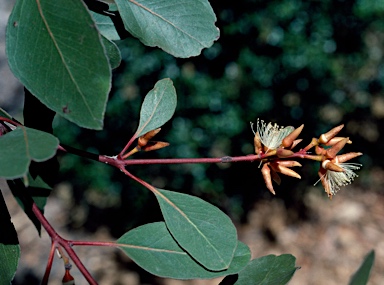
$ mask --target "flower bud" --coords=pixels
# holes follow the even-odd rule
[[[302,141],[302,139],[296,139],[298,140],[294,140],[290,148],[291,149],[292,149]]]
[[[344,137],[334,137],[325,144],[327,146],[332,146],[334,145],[338,142],[344,139]],[[353,141],[349,140],[348,139],[347,144],[352,144],[352,142]]]
[[[325,168],[320,168],[319,172],[318,170],[319,180],[320,180],[325,191],[330,199],[332,199],[332,195],[330,190],[330,186],[326,179],[325,180],[325,175],[327,170],[323,169]],[[315,186],[317,183],[316,181],[316,183]]]
[[[281,184],[281,179],[277,172],[276,172],[272,169],[270,169],[271,171],[272,180],[279,185]]]
[[[294,130],[282,140],[282,145],[287,148],[292,146],[293,143],[300,134],[303,129],[304,125],[303,123],[300,127]]]
[[[285,158],[290,156],[294,154],[294,152],[293,151],[281,148],[279,148],[278,150],[277,148],[276,155],[280,158]]]
[[[344,170],[339,166],[333,163],[329,160],[324,160],[322,163],[322,168],[328,170],[339,172],[344,172]]]
[[[349,140],[349,138],[343,138],[345,139],[341,140],[338,142],[336,144],[326,151],[326,156],[327,158],[331,158],[333,159],[337,154],[345,145]]]
[[[343,124],[332,129],[326,133],[320,136],[318,141],[323,144],[326,144],[328,142],[337,135],[344,126]]]
[[[146,151],[146,152],[156,150],[169,146],[169,143],[165,142],[159,142],[161,141],[153,142],[155,141],[150,141],[150,142],[141,148],[141,150]]]
[[[281,173],[285,175],[300,179],[301,179],[301,177],[298,173],[287,167],[281,165],[271,164],[272,168],[276,171]]]
[[[293,160],[280,160],[276,161],[277,164],[287,167],[294,167],[299,166],[299,167],[303,166],[298,162]]]
[[[267,163],[265,163],[262,168],[261,171],[263,178],[265,182],[267,188],[271,193],[275,195],[275,191],[274,191],[272,183],[270,170]]]
[[[254,146],[255,152],[256,154],[260,154],[261,153],[263,148],[262,145],[260,138],[260,136],[258,132],[256,132],[254,138]]]
[[[138,145],[141,147],[145,146],[148,142],[150,140],[158,133],[160,132],[161,128],[156,128],[158,129],[152,130],[143,135],[139,137],[138,141]]]
[[[336,156],[332,161],[332,162],[337,163],[343,163],[349,160],[362,155],[362,153],[360,152],[351,152],[349,153],[348,153]]]

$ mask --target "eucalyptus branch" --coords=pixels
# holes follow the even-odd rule
[[[57,245],[55,241],[53,240],[52,239],[51,247],[49,255],[45,272],[43,277],[42,282],[41,284],[44,285],[48,284],[49,277],[51,270],[53,262],[55,250]]]
[[[55,245],[57,244],[63,247],[68,254],[71,259],[85,278],[90,284],[97,284],[96,280],[93,278],[82,262],[79,258],[76,253],[72,248],[72,244],[70,240],[66,240],[59,235],[50,224],[43,214],[42,214],[37,205],[34,202],[32,205],[32,210],[35,215],[40,222],[51,238],[53,244]],[[48,264],[49,267],[49,261]]]

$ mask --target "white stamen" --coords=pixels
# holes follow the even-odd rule
[[[333,196],[334,195],[339,191],[342,186],[345,186],[352,183],[355,177],[359,177],[358,176],[354,171],[354,170],[358,170],[363,165],[356,163],[335,163],[336,165],[340,167],[344,170],[343,172],[339,172],[330,170],[327,170],[325,174],[313,185],[316,185],[324,176],[324,178],[329,186],[330,192]]]
[[[257,119],[257,132],[259,133],[260,139],[263,145],[267,147],[267,151],[265,152],[268,152],[268,150],[274,150],[278,148],[282,143],[283,139],[291,133],[294,129],[292,126],[282,127],[280,127],[276,124],[272,125],[272,123],[268,123],[268,125],[262,120]]]

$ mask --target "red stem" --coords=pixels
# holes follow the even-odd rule
[[[56,243],[52,240],[51,248],[48,259],[46,269],[44,274],[43,279],[41,284],[43,285],[47,285],[48,283],[49,277],[51,270],[54,257],[54,253],[56,248]]]
[[[32,203],[32,210],[37,218],[40,222],[51,238],[53,243],[56,243],[62,246],[66,251],[72,260],[79,270],[83,275],[87,281],[91,284],[97,285],[97,283],[83,264],[71,246],[71,241],[66,240],[59,235],[50,224],[41,212],[35,203]],[[51,250],[52,252],[52,247]]]
[[[128,142],[124,148],[123,149],[118,156],[121,157],[124,155],[124,154],[128,149],[136,138],[137,138],[136,134],[136,132]]]
[[[226,156],[218,158],[185,158],[163,159],[130,159],[124,161],[124,165],[150,164],[183,164],[206,163],[225,163],[245,161],[250,161],[250,162],[261,159],[263,158],[258,155],[249,155],[245,156],[241,156],[235,157]]]
[[[14,120],[4,117],[1,117],[0,115],[0,121],[8,122],[9,123],[16,126],[20,126],[23,124],[21,124],[18,122],[17,122]]]

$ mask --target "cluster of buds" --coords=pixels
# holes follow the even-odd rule
[[[137,146],[128,153],[123,156],[124,159],[139,151],[144,151],[146,152],[160,149],[169,146],[169,143],[160,141],[151,141],[151,140],[154,136],[160,132],[161,128],[156,129],[148,132],[138,138],[138,141]]]
[[[330,200],[341,187],[351,183],[357,175],[354,171],[360,168],[362,164],[344,162],[363,154],[359,152],[353,152],[340,155],[337,155],[344,146],[352,143],[349,138],[337,137],[336,136],[344,126],[342,124],[317,138],[313,138],[310,144],[297,152],[293,152],[293,148],[303,140],[297,139],[305,125],[295,128],[291,126],[285,127],[280,127],[276,124],[268,123],[258,120],[256,132],[253,128],[253,124],[251,123],[252,130],[254,133],[254,144],[255,152],[261,160],[259,168],[263,164],[261,171],[267,188],[271,193],[276,194],[272,184],[272,180],[280,186],[281,180],[278,174],[279,173],[300,179],[301,177],[298,173],[290,168],[302,165],[293,159],[298,158],[303,158],[315,160],[321,162],[318,173],[322,184]],[[315,146],[315,155],[308,154],[308,150]]]

